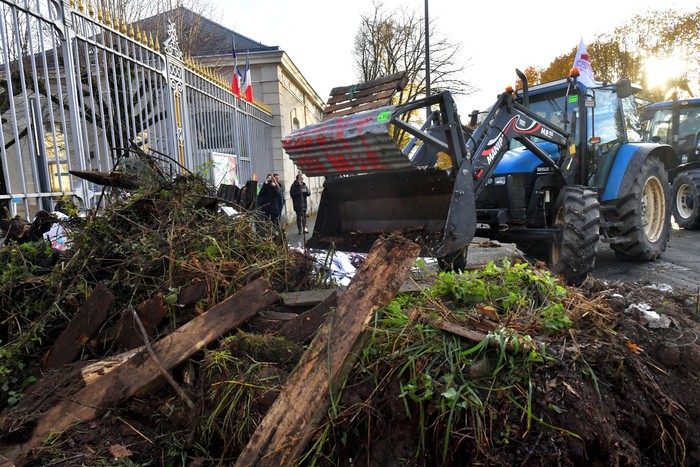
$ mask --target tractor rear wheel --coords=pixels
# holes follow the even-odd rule
[[[700,170],[689,170],[676,176],[671,187],[671,193],[673,205],[673,215],[675,220],[679,227],[689,230],[696,230],[700,229]]]
[[[567,282],[574,285],[580,285],[594,268],[600,231],[600,207],[596,192],[581,186],[563,187],[558,197],[555,213],[554,224],[560,227],[560,231],[550,249],[549,266],[552,271],[564,277]]]
[[[617,237],[622,237],[627,240],[622,243],[612,243],[611,247],[617,256],[625,260],[640,261],[647,261],[656,260],[666,248],[670,233],[670,192],[667,174],[662,163],[655,157],[648,157],[642,165],[636,177],[626,193],[620,193],[617,204],[617,220],[623,224],[610,231]]]

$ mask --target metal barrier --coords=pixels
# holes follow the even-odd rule
[[[18,215],[30,221],[39,209],[49,210],[63,197],[73,197],[83,210],[93,208],[102,188],[70,174],[69,170],[110,172],[133,145],[162,157],[162,165],[173,175],[185,169],[207,174],[215,185],[236,170],[239,186],[252,177],[252,160],[272,157],[272,114],[258,106],[241,100],[230,92],[228,82],[217,73],[182,55],[172,23],[162,53],[156,39],[94,7],[47,0],[0,0],[0,115],[3,127],[0,136],[0,204],[12,216]]]

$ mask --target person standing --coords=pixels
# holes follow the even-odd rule
[[[276,181],[272,175],[273,174],[268,174],[265,181],[262,186],[258,195],[257,201],[257,205],[265,215],[267,219],[271,220],[275,226],[279,227],[279,219],[282,208],[280,198],[280,191]]]
[[[275,173],[273,177],[276,183],[279,193],[280,214],[279,215],[280,219],[284,211],[284,207],[286,203],[285,194],[285,190],[283,185],[281,182],[279,174]]]
[[[309,233],[306,224],[307,198],[310,196],[310,191],[304,182],[302,174],[298,174],[290,189],[290,196],[292,200],[294,210],[296,214],[296,218],[299,236],[302,232]]]

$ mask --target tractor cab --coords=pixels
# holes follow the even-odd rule
[[[564,79],[531,87],[528,92],[528,108],[539,117],[569,132],[577,154],[576,161],[580,166],[580,170],[570,172],[571,178],[568,183],[594,187],[603,192],[618,151],[627,143],[643,142],[640,118],[633,94],[642,89],[623,80],[615,84],[602,84],[596,87],[588,88],[569,79]],[[515,173],[530,173],[532,177],[544,176],[551,170],[517,141],[513,140],[510,146],[511,152],[507,153],[493,174],[499,176]],[[533,137],[532,141],[539,145],[555,160],[559,159],[563,149]]]

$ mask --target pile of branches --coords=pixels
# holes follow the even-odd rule
[[[150,174],[149,181],[128,192],[113,189],[109,207],[102,212],[85,217],[73,216],[61,222],[69,237],[70,248],[61,253],[52,249],[47,241],[18,243],[9,242],[0,249],[0,263],[5,265],[0,275],[0,403],[0,411],[16,403],[25,388],[38,379],[50,359],[49,350],[99,284],[113,296],[108,315],[97,333],[84,342],[77,343],[76,359],[100,359],[142,342],[141,335],[127,336],[120,325],[131,309],[160,296],[164,312],[162,321],[155,323],[151,337],[166,334],[225,299],[256,278],[265,277],[278,292],[299,290],[316,279],[311,262],[300,252],[289,250],[272,225],[252,212],[241,210],[235,216],[221,212],[222,200],[217,199],[210,184],[200,175],[188,174],[172,178]]]
[[[0,421],[0,453],[26,452],[32,430],[41,434],[41,445],[33,444],[30,462],[93,464],[118,461],[125,465],[232,465],[253,458],[265,465],[277,454],[272,448],[305,441],[292,451],[294,462],[301,465],[682,465],[699,459],[699,427],[687,414],[694,404],[700,357],[681,362],[660,341],[679,342],[676,331],[700,332],[694,304],[659,295],[657,304],[673,317],[676,329],[652,330],[618,306],[622,297],[593,280],[580,289],[565,287],[541,265],[507,261],[460,273],[436,273],[420,263],[417,272],[429,284],[374,306],[367,298],[390,283],[398,291],[398,262],[415,260],[378,255],[365,263],[343,294],[337,291],[301,313],[280,306],[278,293],[316,288],[322,281],[307,257],[286,247],[272,225],[245,211],[233,216],[219,213],[219,201],[203,178],[191,174],[173,179],[159,177],[116,201],[100,215],[68,220],[72,244],[63,256],[41,243],[7,245],[0,253],[8,265],[0,276],[0,309],[6,310],[0,325],[0,401],[4,413]],[[217,343],[188,354],[186,362],[170,365],[172,384],[136,397],[102,396],[94,406],[85,403],[87,393],[102,395],[113,388],[99,381],[124,382],[117,377],[102,376],[79,392],[68,387],[85,360],[100,360],[143,344],[157,361],[148,341],[160,346],[189,323],[222,310],[221,306],[257,284],[259,288],[225,313],[251,308],[265,296],[266,317],[215,336]],[[56,353],[56,344],[94,297],[110,299],[109,313],[94,333],[74,343],[76,352]],[[61,432],[42,420],[56,421],[79,405],[87,410],[100,406],[85,422]],[[314,377],[328,371],[342,350],[356,356],[337,381]],[[142,352],[121,365],[125,375],[137,380],[149,356]],[[141,311],[141,332],[124,324]],[[275,416],[286,416],[285,423],[271,424]],[[304,429],[292,430],[294,417]],[[653,346],[667,350],[657,358]]]

